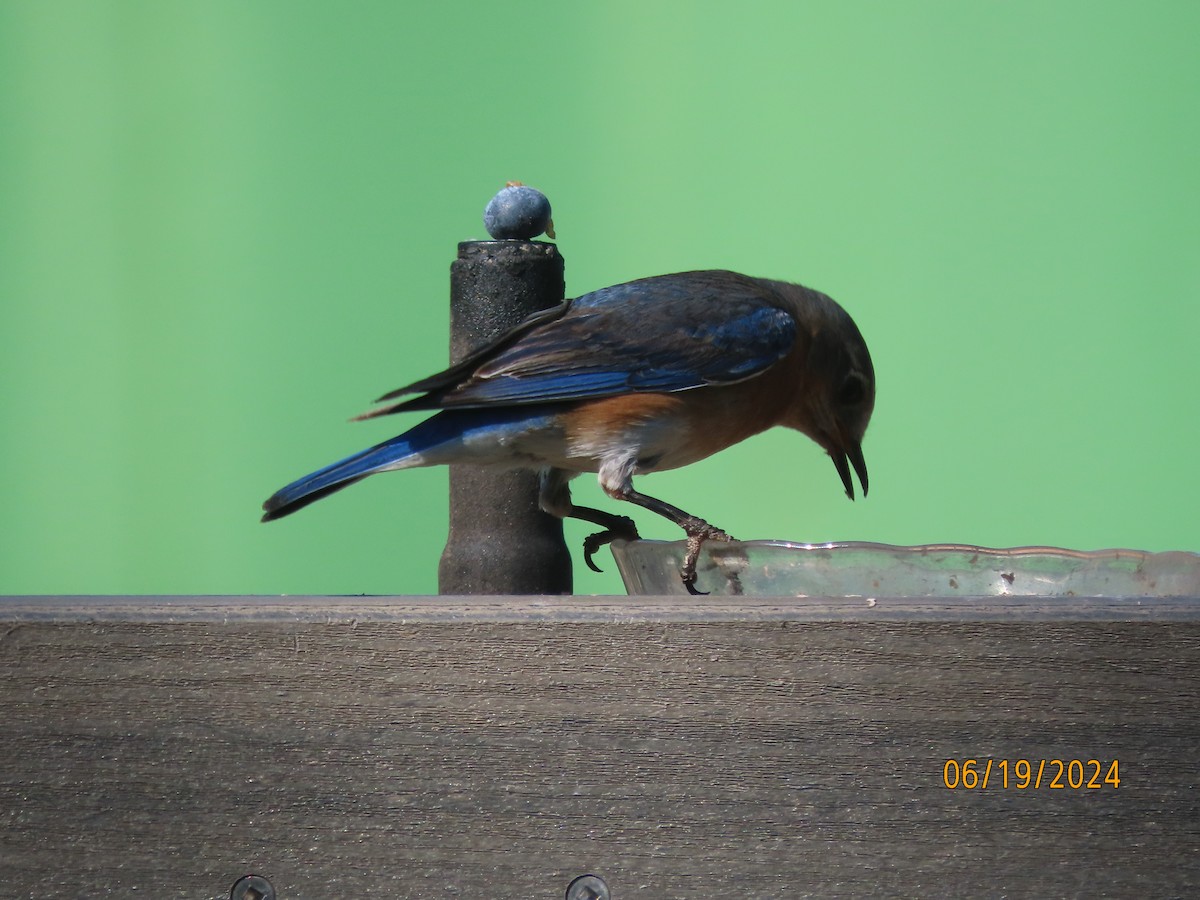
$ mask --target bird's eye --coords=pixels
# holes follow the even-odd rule
[[[851,373],[840,386],[837,399],[839,404],[847,406],[857,405],[863,401],[866,395],[866,381],[859,373]]]

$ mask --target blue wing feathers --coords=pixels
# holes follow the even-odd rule
[[[691,272],[645,279],[592,292],[547,312],[537,314],[457,366],[381,398],[385,401],[405,393],[426,392],[422,396],[365,414],[363,418],[411,409],[470,408],[579,400],[633,391],[671,392],[744,380],[770,367],[789,353],[796,339],[796,322],[770,283],[729,272]]]

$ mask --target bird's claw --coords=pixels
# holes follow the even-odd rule
[[[615,540],[638,540],[640,537],[633,519],[619,515],[607,529],[590,535],[585,539],[583,546],[585,563],[593,571],[599,573],[603,571],[593,562],[593,556],[596,551]]]
[[[681,524],[687,535],[687,547],[681,572],[681,579],[688,593],[694,596],[703,596],[709,593],[698,590],[695,586],[697,575],[696,567],[701,547],[706,540],[713,540],[725,542],[731,542],[737,539],[701,519],[692,518]]]

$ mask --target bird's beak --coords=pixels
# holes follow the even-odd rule
[[[850,468],[852,464],[861,485],[863,496],[868,494],[868,475],[865,460],[859,443],[853,442],[843,450],[839,449],[829,452],[844,486],[847,495],[852,501],[854,498],[854,487]]]

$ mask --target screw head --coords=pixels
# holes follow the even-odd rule
[[[566,891],[566,900],[610,900],[609,888],[602,878],[593,874],[586,874],[576,878],[571,882]]]
[[[252,874],[248,874],[239,879],[233,886],[230,893],[230,900],[276,900],[276,892],[270,882],[263,876]]]

